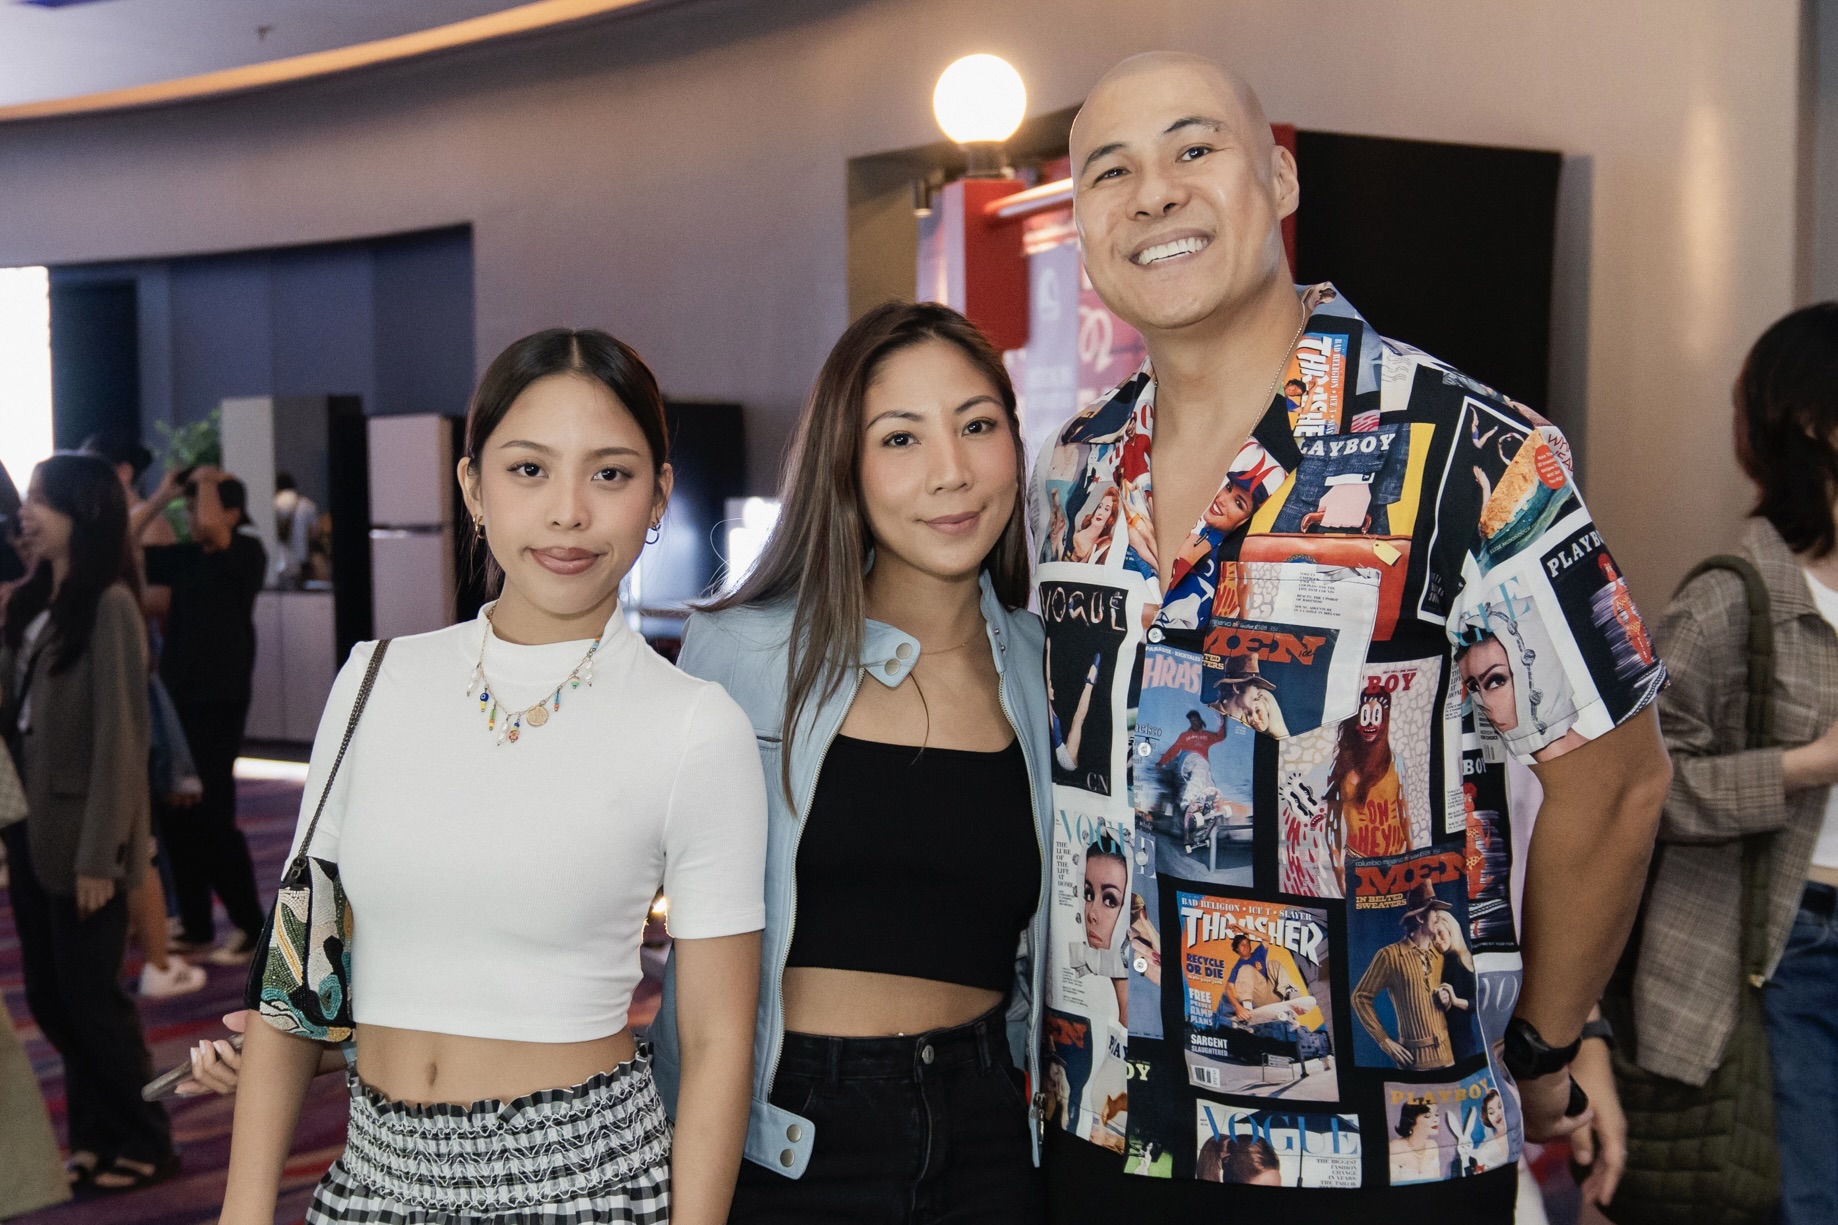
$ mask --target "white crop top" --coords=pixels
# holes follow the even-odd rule
[[[313,857],[336,862],[354,914],[351,1001],[357,1022],[463,1036],[554,1043],[594,1040],[622,1030],[641,971],[638,951],[649,907],[660,884],[669,899],[668,926],[676,938],[715,938],[762,929],[766,815],[763,774],[751,722],[722,688],[676,670],[614,615],[595,659],[592,684],[564,690],[560,710],[502,745],[466,689],[488,629],[483,612],[476,621],[392,641],[313,840]],[[484,670],[507,708],[534,705],[567,677],[590,645],[588,640],[526,647],[488,637]],[[347,723],[374,644],[358,645],[335,682],[315,740],[295,846],[303,836]]]

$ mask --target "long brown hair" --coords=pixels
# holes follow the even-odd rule
[[[835,695],[859,661],[864,636],[866,576],[873,542],[862,503],[860,472],[865,397],[885,361],[895,353],[926,342],[952,343],[997,389],[1014,439],[1018,486],[1026,480],[1025,461],[1013,388],[1000,355],[986,337],[961,314],[942,305],[895,301],[870,310],[843,333],[827,357],[800,418],[781,485],[782,513],[752,573],[735,591],[701,606],[708,612],[796,600],[789,638],[780,780],[790,798],[790,758],[797,721],[814,699],[819,704]],[[1020,608],[1027,601],[1028,573],[1024,491],[1019,488],[1009,520],[983,564],[997,597],[1009,608]]]

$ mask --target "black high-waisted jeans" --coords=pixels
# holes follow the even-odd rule
[[[814,1123],[813,1152],[803,1177],[795,1180],[743,1160],[728,1225],[1040,1225],[1044,1220],[1043,1188],[1032,1158],[1025,1094],[1008,1047],[1001,1007],[967,1025],[903,1037],[841,1038],[788,1033],[770,1096],[771,1102]]]

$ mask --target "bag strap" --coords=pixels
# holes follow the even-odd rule
[[[1751,750],[1775,745],[1773,696],[1776,666],[1772,620],[1772,602],[1762,575],[1749,559],[1736,555],[1724,554],[1706,558],[1691,569],[1679,585],[1680,591],[1699,576],[1710,571],[1726,571],[1736,574],[1744,581],[1748,618],[1745,747]],[[1771,887],[1771,856],[1775,834],[1751,834],[1743,837],[1741,958],[1745,980],[1758,989],[1764,984],[1767,958],[1767,917]]]
[[[369,662],[347,723],[339,749],[328,774],[312,818],[300,849],[287,869],[290,875],[304,863],[335,779],[373,687],[391,639],[378,640]]]

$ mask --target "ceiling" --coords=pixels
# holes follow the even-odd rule
[[[0,107],[45,102],[145,85],[331,50],[417,32],[525,6],[525,0],[0,0]]]

